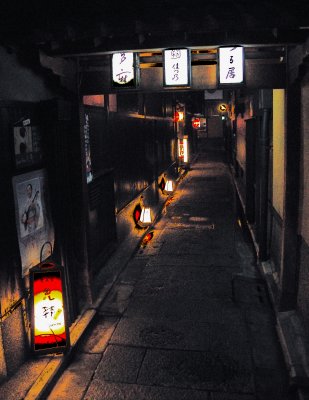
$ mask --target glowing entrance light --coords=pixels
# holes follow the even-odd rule
[[[190,54],[188,49],[167,49],[163,51],[164,65],[164,86],[190,86],[191,66]]]
[[[242,84],[244,81],[244,48],[236,46],[237,47],[219,47],[219,84]]]
[[[33,268],[30,272],[30,285],[32,306],[31,311],[32,322],[31,326],[32,348],[35,353],[44,353],[63,352],[69,345],[69,338],[65,304],[65,295],[63,277],[64,279],[64,271],[62,267],[50,262],[46,262],[37,267]]]

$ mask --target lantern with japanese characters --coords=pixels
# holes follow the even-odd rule
[[[200,128],[201,124],[200,118],[196,118],[198,117],[192,119],[192,126],[195,130],[196,129]]]
[[[64,268],[52,262],[45,262],[34,268],[30,272],[31,319],[31,340],[33,352],[37,354],[46,353],[64,352],[69,346],[69,335],[66,312],[65,301],[66,298],[65,293]]]
[[[184,136],[182,139],[178,139],[178,154],[179,162],[184,164],[188,163],[188,136]]]

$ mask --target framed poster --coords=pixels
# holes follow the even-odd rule
[[[16,168],[19,169],[25,167],[32,166],[39,163],[42,159],[41,144],[41,140],[39,127],[35,124],[28,118],[18,122],[13,126],[14,147],[15,161]]]
[[[54,243],[54,231],[51,217],[48,193],[48,188],[46,172],[42,169],[13,177],[12,179],[14,195],[15,211],[16,224],[22,267],[22,276],[28,274],[29,269],[40,263],[40,255],[42,247],[46,242]]]

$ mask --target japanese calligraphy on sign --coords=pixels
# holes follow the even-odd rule
[[[164,82],[166,86],[178,86],[189,85],[189,78],[190,74],[189,65],[189,54],[187,49],[169,49],[164,51]]]
[[[134,58],[133,52],[122,52],[113,54],[112,59],[112,77],[114,86],[134,86],[135,84]]]
[[[223,47],[219,49],[219,84],[239,84],[243,82],[244,78],[244,51],[242,47]]]
[[[63,291],[61,275],[60,271],[52,271],[48,272],[35,272],[33,279],[33,312],[34,321],[33,332],[34,350],[44,350],[66,346],[67,342],[67,336],[65,323],[63,297]]]

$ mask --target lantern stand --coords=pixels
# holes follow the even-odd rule
[[[70,342],[67,313],[66,308],[66,290],[64,267],[57,264],[49,259],[42,263],[42,257],[44,246],[49,243],[52,255],[52,244],[46,241],[41,248],[40,255],[40,264],[32,268],[29,273],[30,277],[31,324],[31,350],[33,354],[37,355],[53,353],[63,353],[70,347]]]
[[[144,205],[143,196],[140,197],[140,202],[135,208],[133,213],[133,217],[137,227],[140,228],[145,228],[149,227],[152,223],[152,221],[151,208]]]

